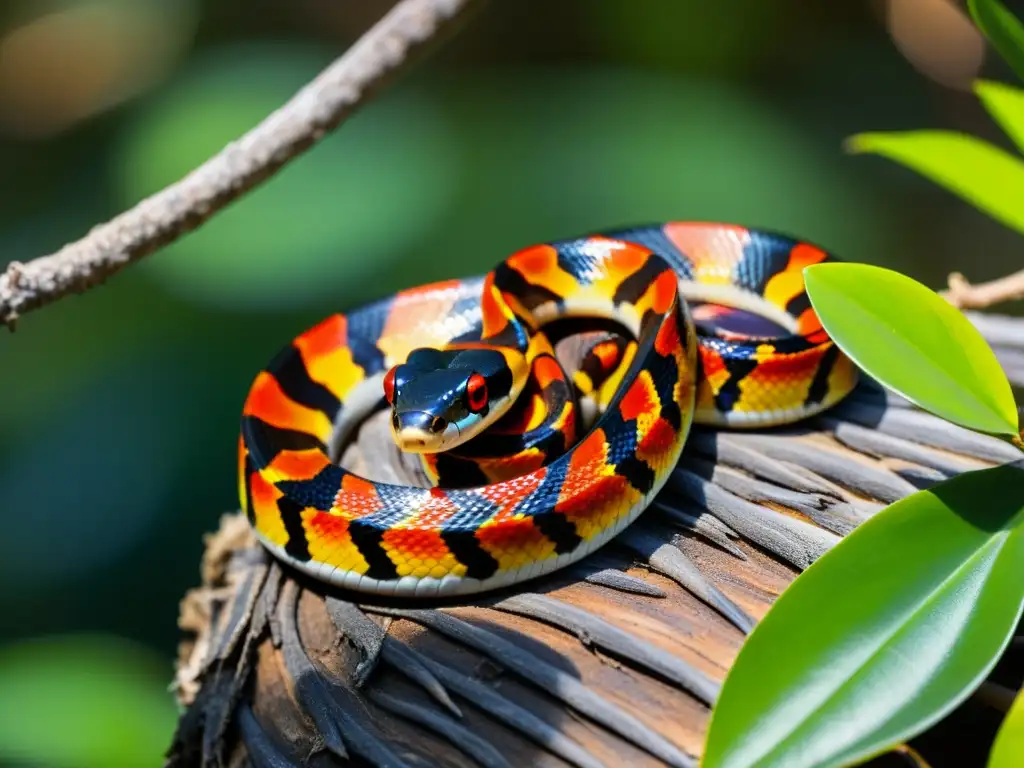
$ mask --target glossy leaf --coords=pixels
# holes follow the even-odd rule
[[[809,297],[826,330],[849,357],[879,382],[939,416],[966,427],[985,432],[1015,436],[1018,432],[1018,414],[1011,387],[996,357],[977,329],[953,306],[925,286],[898,272],[865,264],[833,263],[810,266],[804,271]]]
[[[997,734],[989,757],[988,768],[1019,768],[1024,754],[1024,693],[1018,693]]]
[[[975,84],[974,88],[976,93],[986,109],[1021,150],[1024,150],[1024,90],[996,82],[980,81]]]
[[[918,733],[947,714],[983,680],[1007,645],[1023,609],[1020,576],[1024,563],[1024,462],[969,473],[900,501],[861,525],[799,577],[784,593],[746,641],[725,682],[713,713],[702,768],[846,766],[880,753]]]
[[[867,133],[854,136],[848,141],[848,149],[855,153],[871,153],[881,155],[911,169],[952,192],[1002,223],[1024,233],[1024,208],[1017,202],[1024,198],[1024,162],[1001,149],[978,138],[949,131],[926,130],[894,133]]]
[[[0,650],[0,761],[57,768],[130,768],[159,765],[163,754],[170,744],[176,719],[176,707],[166,688],[171,674],[170,667],[138,647],[112,637],[72,636],[26,641]]]
[[[971,15],[975,22],[1003,58],[1020,77],[1024,78],[1024,26],[999,0],[968,0],[968,7]]]

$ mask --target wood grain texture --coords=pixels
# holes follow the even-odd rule
[[[680,465],[679,478],[625,534],[573,567],[500,592],[427,603],[353,595],[306,579],[273,561],[256,545],[241,515],[226,516],[206,548],[202,585],[184,597],[179,623],[184,633],[175,688],[184,710],[166,765],[549,766],[695,766],[699,757],[713,697],[744,640],[743,621],[760,619],[805,564],[889,501],[971,468],[989,466],[1013,458],[1006,444],[943,423],[865,381],[846,404],[799,428],[740,434],[695,430]],[[933,767],[982,765],[1003,713],[980,694],[912,743]],[[342,463],[379,480],[413,477],[389,439],[383,413],[366,422]],[[991,336],[1016,388],[1024,385],[1024,320],[985,316],[977,324]],[[1015,642],[990,678],[999,685],[1018,689],[1024,676],[1024,642]],[[887,755],[871,765],[906,765],[902,758]]]

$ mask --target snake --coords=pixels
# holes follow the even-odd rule
[[[509,255],[485,275],[441,281],[402,290],[343,314],[335,313],[292,339],[254,378],[244,402],[238,446],[239,501],[259,541],[275,558],[324,583],[358,592],[416,598],[462,595],[509,587],[570,565],[612,540],[647,508],[675,472],[692,428],[755,429],[795,423],[834,406],[856,386],[859,371],[824,329],[807,294],[802,270],[837,258],[817,245],[777,232],[714,222],[672,222],[626,227],[532,245]],[[420,486],[374,480],[340,466],[340,452],[369,414],[387,408],[395,449],[418,456],[429,480]],[[612,328],[585,352],[579,369],[570,377],[554,352],[551,329],[572,323]],[[591,425],[580,417],[583,398],[595,407]]]

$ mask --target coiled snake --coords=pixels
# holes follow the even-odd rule
[[[833,258],[818,247],[779,234],[722,224],[673,222],[536,245],[509,256],[485,277],[443,282],[406,290],[343,315],[335,314],[298,336],[255,378],[244,405],[239,446],[239,494],[243,508],[263,544],[276,556],[320,580],[365,592],[419,597],[470,593],[505,586],[557,570],[597,549],[636,519],[660,490],[679,460],[692,423],[724,427],[760,427],[794,422],[830,407],[854,388],[858,371],[823,330],[805,292],[802,268]],[[371,481],[336,465],[337,449],[358,422],[382,403],[391,409],[393,434],[401,449],[419,453],[434,487],[422,488]],[[630,332],[594,343],[571,381],[555,357],[546,329],[565,318],[595,318],[618,323]],[[771,335],[736,332],[718,322],[733,309],[760,316],[777,326]],[[579,396],[591,400],[599,415],[589,430],[581,428]]]

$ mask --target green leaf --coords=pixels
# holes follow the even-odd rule
[[[971,15],[977,25],[1003,58],[1019,76],[1024,77],[1024,26],[1004,5],[996,0],[968,0],[968,7]]]
[[[1018,693],[997,734],[989,759],[988,768],[1019,768],[1024,750],[1024,693]]]
[[[31,640],[0,649],[0,762],[30,763],[59,768],[131,768],[160,765],[171,740],[176,719],[176,708],[166,688],[171,668],[138,647],[113,637],[70,636]]]
[[[713,712],[702,768],[847,766],[880,753],[924,730],[956,707],[987,675],[1011,638],[1024,603],[1020,580],[1024,559],[1024,462],[965,474],[900,501],[865,522],[792,583],[746,641],[727,678]]]
[[[975,92],[987,110],[1019,148],[1024,150],[1024,90],[994,82],[980,81],[974,84]]]
[[[825,330],[858,366],[885,385],[927,410],[950,421],[978,431],[1016,436],[1019,428],[1013,390],[992,349],[963,313],[929,288],[893,270],[867,264],[831,263],[811,265],[804,270],[807,292]]]
[[[844,353],[879,382],[940,417],[972,429],[995,434],[1017,436],[1018,417],[1011,387],[996,357],[977,329],[953,306],[925,286],[898,272],[865,264],[829,263],[808,267],[804,271],[808,294],[824,327]]]
[[[1024,163],[1004,150],[977,138],[962,133],[934,130],[890,133],[866,133],[853,136],[847,141],[847,148],[854,153],[871,153],[886,157],[915,171],[952,192],[1007,226],[1024,233],[1024,208],[1017,202],[1024,198]]]

